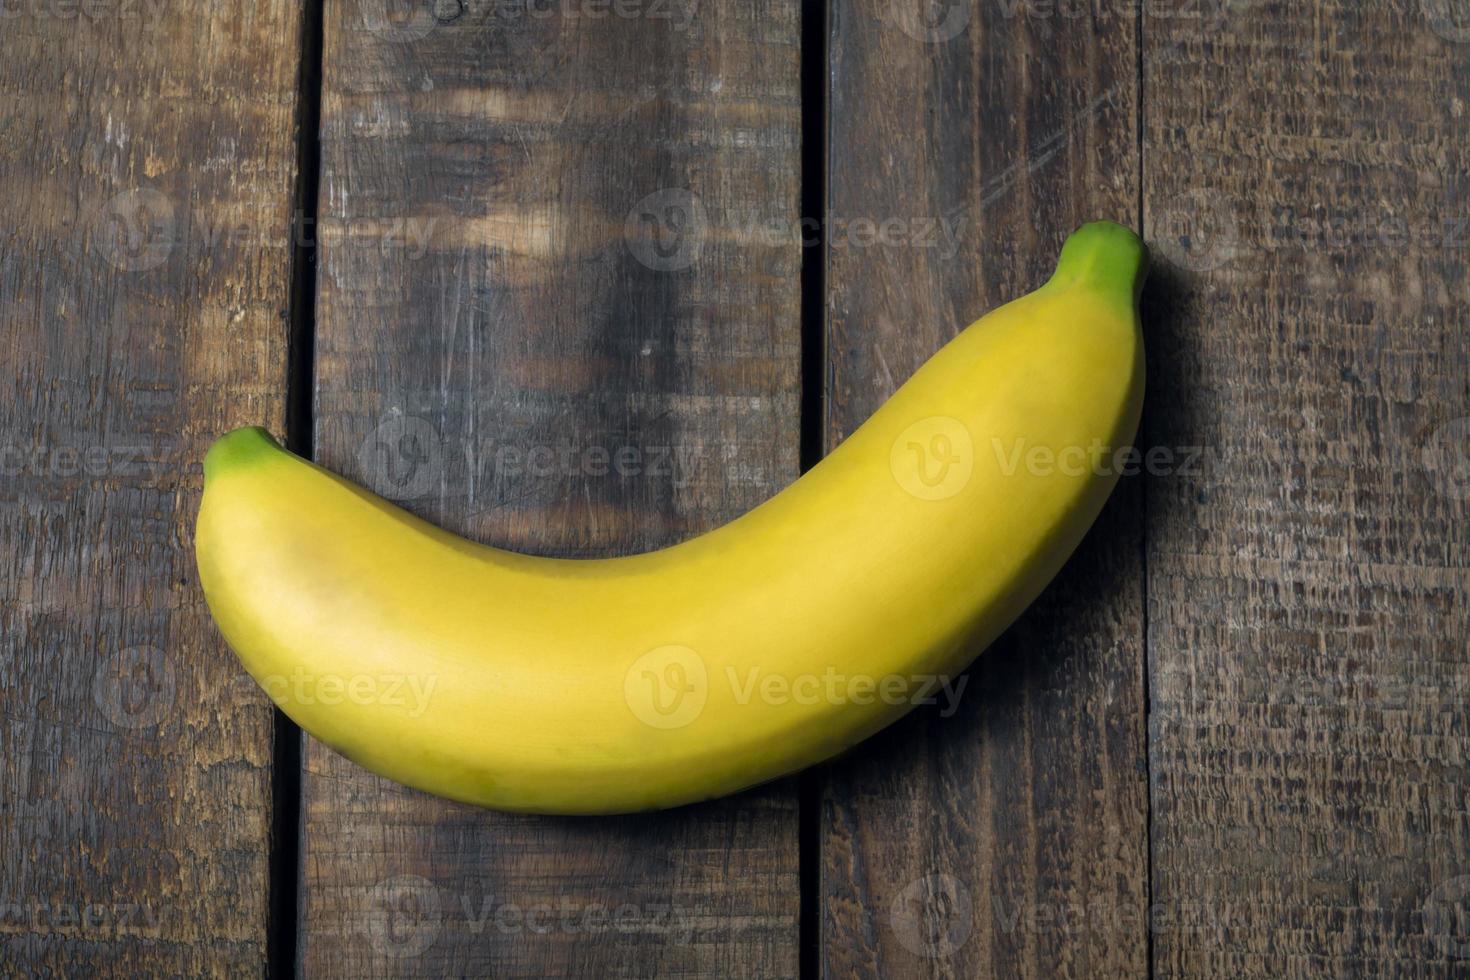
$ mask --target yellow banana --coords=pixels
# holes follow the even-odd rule
[[[846,441],[783,492],[726,526],[659,552],[596,561],[535,558],[479,545],[444,532],[279,447],[262,429],[243,429],[223,437],[208,453],[196,541],[200,576],[214,619],[251,674],[301,727],[370,770],[442,796],[500,809],[560,813],[608,813],[667,807],[727,794],[829,758],[890,723],[960,670],[1034,599],[1070,554],[1105,503],[1136,432],[1143,391],[1143,349],[1136,309],[1146,252],[1132,231],[1099,221],[1069,238],[1053,278],[1037,291],[984,317],[947,344]]]

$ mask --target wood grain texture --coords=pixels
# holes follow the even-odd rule
[[[605,556],[671,543],[742,513],[796,477],[799,439],[799,28],[797,4],[783,0],[738,5],[657,2],[605,5],[456,2],[385,18],[383,4],[332,2],[326,10],[316,444],[321,461],[448,528],[497,545],[538,554]],[[373,777],[313,742],[305,765],[302,965],[307,976],[472,976],[794,977],[799,893],[795,795],[789,782],[721,802],[659,815],[588,821],[507,816],[440,801]]]
[[[829,769],[821,818],[822,966],[826,976],[1075,977],[1140,976],[1147,970],[1146,805],[1141,545],[1138,486],[1125,481],[1092,534],[1045,596],[972,670],[957,714],[924,708]],[[827,442],[834,446],[949,338],[981,314],[1042,284],[1066,235],[1084,221],[1104,217],[1135,225],[1138,176],[1135,25],[1126,3],[1077,16],[1075,5],[893,3],[867,0],[833,7]],[[893,231],[875,244],[863,220]],[[928,233],[934,221],[947,222],[950,232]]]
[[[192,537],[205,449],[220,433],[247,423],[281,424],[285,405],[291,209],[299,8],[284,0],[236,5],[6,4],[0,72],[0,505],[0,939],[0,976],[246,976],[265,972],[267,937],[271,712],[210,624],[193,566]]]
[[[1470,187],[1470,19],[1463,4],[1418,1],[1366,4],[1318,0],[1213,10],[1204,22],[1148,15],[1145,22],[1146,218],[1164,260],[1150,299],[1153,395],[1149,442],[1206,447],[1206,470],[1152,481],[1147,502],[1155,902],[1188,913],[1154,935],[1157,977],[1464,976],[1470,891],[1470,722],[1464,693],[1470,688],[1470,341],[1467,210]]]

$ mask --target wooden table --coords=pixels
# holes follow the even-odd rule
[[[1470,969],[1470,277],[1470,8],[1461,0],[1155,0],[849,0],[491,0],[166,3],[161,0],[7,0],[0,17],[0,669],[0,975],[423,977],[1156,977],[1457,976]],[[1151,387],[1140,447],[1154,451],[1044,598],[972,671],[959,712],[924,709],[833,765],[726,801],[640,818],[569,820],[498,815],[433,799],[369,775],[275,718],[209,623],[190,548],[205,447],[232,426],[265,423],[321,462],[461,534],[532,553],[601,556],[665,545],[730,519],[771,495],[855,427],[958,327],[1042,282],[1067,231],[1098,216],[1143,228],[1157,261],[1144,301]]]

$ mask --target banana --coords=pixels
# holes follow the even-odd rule
[[[1147,260],[1142,242],[1122,226],[1102,221],[1081,227],[1065,244],[1055,275],[1038,290],[989,314],[957,335],[830,455],[778,495],[723,527],[661,551],[611,559],[573,560],[530,557],[480,545],[449,534],[287,451],[257,427],[227,434],[208,452],[196,540],[199,573],[212,616],[246,668],[280,707],[306,731],[377,774],[455,800],[512,811],[589,814],[664,808],[728,794],[830,758],[890,723],[949,680],[1013,621],[1053,577],[1095,519],[1131,454],[1143,393],[1143,345],[1136,307]]]

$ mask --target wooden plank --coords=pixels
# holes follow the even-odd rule
[[[1455,3],[1264,2],[1204,25],[1149,14],[1145,20],[1146,218],[1166,262],[1151,314],[1152,443],[1206,447],[1205,470],[1156,481],[1148,494],[1154,901],[1191,914],[1154,935],[1157,977],[1463,976],[1470,874],[1466,690],[1470,688],[1470,507],[1464,453],[1470,442],[1470,278],[1467,274],[1466,192],[1470,190],[1470,20],[1453,20]]]
[[[799,432],[799,15],[792,0],[727,5],[638,1],[608,5],[450,3],[386,18],[382,3],[328,5],[323,104],[322,244],[318,311],[317,448],[320,460],[452,530],[519,551],[563,555],[623,554],[669,543],[741,514],[797,475]],[[576,820],[505,816],[430,798],[377,779],[314,743],[308,745],[304,797],[303,969],[308,976],[795,976],[799,896],[795,793],[788,783],[709,805],[634,819]]]
[[[1036,607],[972,668],[957,714],[925,708],[832,768],[824,793],[821,830],[822,964],[827,976],[1080,977],[1138,976],[1146,972],[1146,803],[1139,488],[1125,483],[1078,554]],[[1136,46],[1130,4],[1102,5],[1097,15],[1077,20],[1078,5],[969,3],[930,5],[864,0],[836,7],[832,29],[828,441],[832,446],[861,422],[934,351],[977,316],[1042,284],[1067,233],[1084,221],[1104,217],[1133,225],[1137,200]],[[896,230],[876,244],[866,222]]]
[[[4,9],[4,56],[0,63],[0,376],[0,536],[7,556],[0,569],[0,973],[7,976],[240,976],[264,973],[267,955],[272,713],[212,627],[195,575],[191,543],[205,449],[218,434],[245,423],[282,424],[285,405],[291,209],[300,9],[285,0],[164,10],[157,4],[10,4]]]

